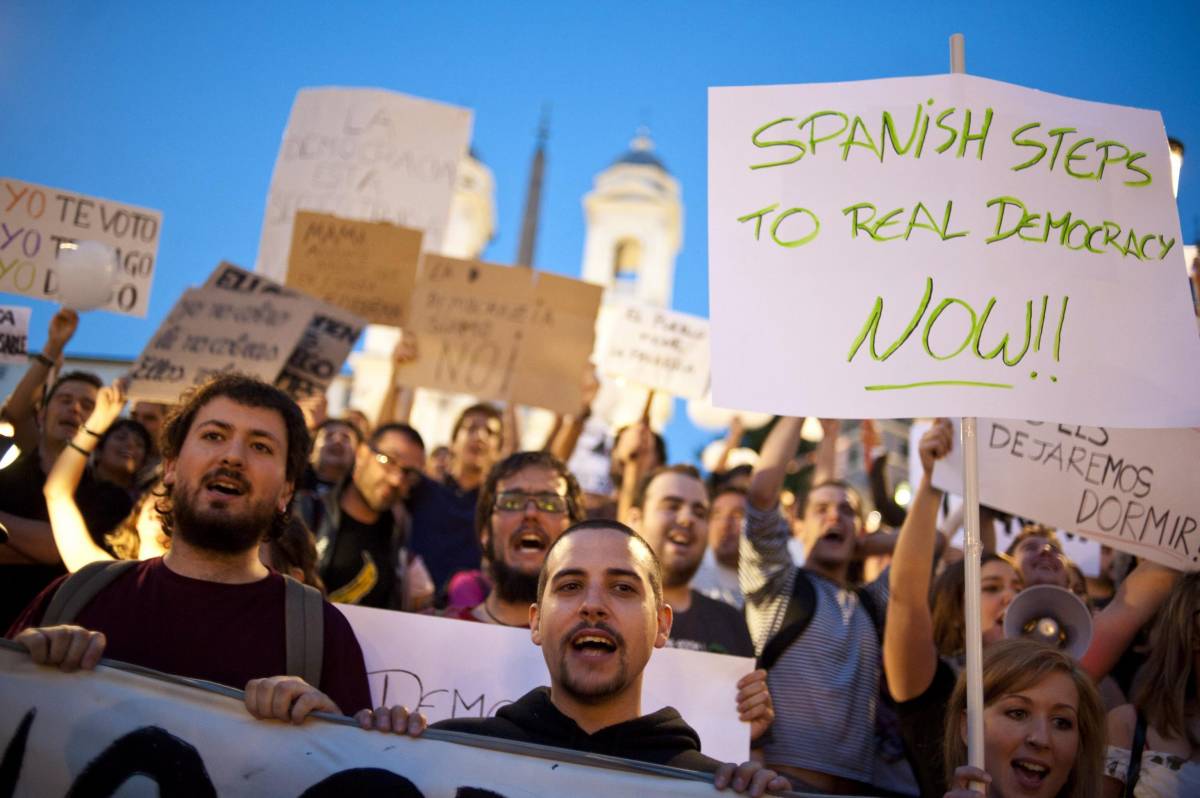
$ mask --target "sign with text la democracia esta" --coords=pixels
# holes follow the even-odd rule
[[[843,417],[990,416],[1130,427],[1190,426],[1200,422],[1200,343],[1190,309],[1178,216],[1172,193],[1165,132],[1159,113],[1065,98],[964,74],[833,84],[709,89],[709,237],[714,401],[723,406],[787,414]]]

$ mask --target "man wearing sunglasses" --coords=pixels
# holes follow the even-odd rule
[[[530,605],[537,601],[537,581],[547,550],[567,527],[585,518],[584,499],[577,480],[560,460],[546,452],[519,452],[506,458],[491,469],[481,489],[476,511],[475,526],[484,555],[484,564],[491,588],[483,601],[474,606],[451,606],[446,616],[489,623],[528,627]]]
[[[401,581],[403,532],[393,513],[393,507],[420,479],[425,457],[423,440],[417,431],[407,424],[394,423],[379,426],[367,440],[357,445],[353,469],[341,483],[320,497],[311,494],[298,497],[299,512],[316,535],[319,574],[327,587],[329,601],[400,610],[403,596]]]

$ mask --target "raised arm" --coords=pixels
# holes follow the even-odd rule
[[[384,395],[377,417],[376,425],[381,426],[388,423],[409,423],[415,398],[415,388],[398,385],[398,373],[401,367],[417,359],[418,351],[416,338],[413,333],[402,330],[393,351],[390,371]]]
[[[1178,572],[1153,562],[1143,560],[1123,581],[1114,598],[1093,620],[1093,637],[1088,650],[1080,660],[1081,667],[1097,682],[1110,672],[1143,626],[1150,622],[1170,593],[1179,576]]]
[[[800,432],[803,422],[803,418],[780,417],[764,441],[758,462],[754,468],[751,479],[748,496],[751,504],[761,510],[770,510],[778,504],[780,496],[787,473],[788,465],[794,457],[800,440]]]
[[[16,444],[23,451],[29,451],[38,445],[35,399],[38,389],[45,384],[53,368],[61,358],[65,346],[71,339],[78,325],[78,315],[74,310],[60,308],[52,318],[49,325],[47,340],[40,354],[32,358],[24,375],[4,404],[2,416],[13,425]]]
[[[85,468],[88,457],[102,435],[119,415],[126,402],[124,380],[118,380],[114,385],[105,387],[98,392],[93,412],[68,445],[64,447],[47,477],[44,489],[54,542],[65,566],[71,573],[96,560],[110,560],[114,557],[94,542],[74,497]]]
[[[566,416],[557,416],[554,428],[544,448],[565,463],[572,457],[586,423],[591,414],[591,406],[599,390],[599,384],[594,368],[590,362],[586,367],[582,385],[582,406],[580,412]]]
[[[638,485],[648,472],[649,457],[654,447],[653,435],[648,423],[644,420],[625,428],[621,433],[614,448],[613,457],[616,461],[620,470],[621,480],[618,492],[618,520],[624,523],[629,523],[629,518]]]
[[[712,469],[713,474],[720,474],[727,470],[728,459],[731,452],[738,447],[743,436],[744,430],[740,416],[734,415],[731,421],[725,438],[722,444],[721,452],[716,463]]]
[[[812,484],[816,485],[830,480],[837,479],[836,467],[837,455],[837,444],[841,426],[840,419],[821,419],[820,421],[823,431],[823,436],[814,453],[814,469]]]
[[[924,693],[933,680],[937,665],[937,657],[929,598],[933,559],[937,538],[936,520],[942,492],[932,486],[931,477],[935,461],[947,455],[952,446],[953,428],[947,419],[938,419],[920,440],[919,453],[923,471],[921,480],[896,542],[891,567],[889,600],[883,647],[883,660],[889,690],[896,701],[908,701]]]

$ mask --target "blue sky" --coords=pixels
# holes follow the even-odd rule
[[[71,350],[81,354],[134,356],[184,287],[201,282],[220,258],[252,265],[271,171],[292,98],[300,87],[322,85],[377,86],[471,107],[475,113],[473,145],[497,178],[498,234],[484,257],[503,264],[515,258],[528,167],[541,106],[553,104],[541,233],[534,262],[538,267],[578,276],[584,237],[581,201],[596,174],[624,150],[639,123],[649,124],[661,158],[682,184],[686,233],[676,272],[675,305],[678,310],[707,315],[706,190],[706,88],[711,85],[824,82],[947,72],[949,34],[966,34],[968,72],[1061,94],[1162,111],[1168,132],[1188,146],[1179,198],[1184,239],[1194,244],[1200,212],[1200,3],[917,4],[774,2],[507,2],[273,3],[55,2],[51,0],[5,0],[0,18],[0,174],[158,209],[165,216],[149,316],[146,320],[87,313]],[[676,455],[689,455],[712,435],[692,430],[680,411],[668,434]],[[40,347],[51,305],[5,296],[3,302],[34,305],[32,347]]]

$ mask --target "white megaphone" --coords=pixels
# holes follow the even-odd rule
[[[1004,638],[1028,638],[1062,650],[1077,661],[1086,651],[1092,638],[1093,630],[1092,616],[1085,604],[1071,590],[1051,585],[1039,585],[1022,590],[1008,607],[1004,619]]]

